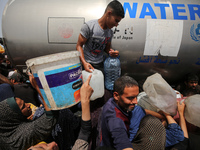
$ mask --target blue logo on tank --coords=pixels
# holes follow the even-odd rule
[[[192,39],[197,42],[200,42],[200,22],[195,24],[194,24],[191,26],[190,33]]]

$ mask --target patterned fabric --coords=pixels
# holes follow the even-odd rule
[[[139,129],[134,139],[132,145],[133,143],[133,149],[136,150],[164,150],[165,148],[166,134],[165,129],[160,120],[153,116],[149,115],[147,115],[142,119],[140,124]]]
[[[88,142],[80,139],[77,139],[72,149],[73,150],[88,150]]]
[[[34,120],[38,118],[43,115],[45,111],[44,106],[39,106],[41,107],[38,107],[34,114],[33,119]]]
[[[79,129],[80,131],[80,126],[81,118],[77,117],[72,113],[70,109],[66,108],[67,109],[60,110],[58,116],[57,120],[58,120],[56,124],[54,130],[53,128],[52,135],[54,140],[58,145],[59,146],[59,150],[71,150],[75,142],[78,137]]]

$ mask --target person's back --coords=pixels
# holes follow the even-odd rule
[[[0,102],[6,99],[14,96],[14,93],[12,88],[11,85],[10,85],[7,83],[4,83],[0,84]]]

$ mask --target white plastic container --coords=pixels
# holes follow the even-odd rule
[[[94,91],[92,95],[91,96],[90,100],[94,100],[103,96],[104,94],[104,78],[103,74],[100,70],[96,69],[93,69],[95,70],[91,73],[90,73],[84,70],[82,71],[83,81],[84,83],[88,78],[90,74],[92,74],[92,76],[89,85],[90,83],[90,85],[93,89]]]
[[[149,99],[149,103],[151,103],[151,105],[155,106],[159,109],[167,113],[168,113],[173,116],[176,115],[177,111],[177,106],[176,93],[167,82],[163,79],[161,75],[157,73],[154,74],[148,77],[143,85],[143,88],[146,94],[148,95]]]
[[[36,80],[45,101],[48,107],[52,110],[57,110],[66,108],[70,107],[74,105],[80,101],[80,88],[82,84],[82,71],[79,57],[80,55],[79,51],[74,50],[76,51],[71,51],[60,53],[53,54],[35,58],[27,60],[26,63],[27,67],[30,68]]]
[[[155,106],[151,104],[151,101],[148,96],[145,92],[140,92],[137,97],[138,104],[136,104],[142,107],[142,108],[150,110],[155,112],[159,112],[161,110],[159,109]]]
[[[188,122],[196,126],[200,127],[200,94],[195,94],[197,95],[190,96],[185,99],[185,106],[186,104],[185,111],[185,117]]]

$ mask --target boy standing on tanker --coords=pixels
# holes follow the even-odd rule
[[[81,31],[79,35],[77,44],[76,48],[80,53],[81,54],[80,58],[82,63],[85,70],[89,72],[93,72],[90,69],[94,70],[94,68],[101,70],[103,70],[103,51],[104,51],[108,54],[109,54],[113,57],[117,57],[119,54],[119,52],[112,49],[111,48],[111,42],[113,34],[113,31],[110,29],[114,27],[114,26],[118,26],[118,24],[124,16],[124,11],[123,7],[119,1],[115,0],[108,4],[104,14],[100,19],[92,20],[87,22],[82,26]]]

